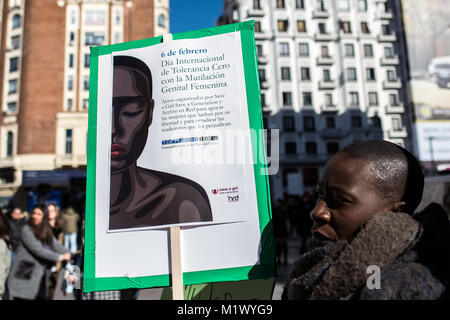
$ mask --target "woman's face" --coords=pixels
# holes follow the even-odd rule
[[[153,109],[153,100],[149,99],[148,87],[143,76],[133,69],[125,67],[114,67],[113,105],[112,132],[111,155],[111,172],[113,173],[126,168],[137,161],[145,146],[147,140],[148,128],[151,122],[151,117]]]
[[[47,208],[48,213],[49,217],[49,220],[53,220],[57,218],[57,210],[55,206],[53,205],[49,205]]]
[[[33,209],[31,216],[32,221],[34,225],[38,225],[42,223],[44,217],[44,213],[41,209],[37,208],[34,208],[36,209]]]

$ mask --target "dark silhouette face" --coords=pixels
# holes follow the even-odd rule
[[[146,78],[143,73],[134,68],[125,66],[115,66],[113,77],[113,103],[111,158],[111,173],[117,173],[136,163],[144,148],[147,140],[148,128],[151,124],[154,101],[150,96],[149,79]]]

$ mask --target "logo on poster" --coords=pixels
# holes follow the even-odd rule
[[[228,202],[238,202],[239,200],[239,195],[235,195],[237,196],[227,196],[228,200]]]
[[[211,190],[214,195],[219,194],[225,194],[238,193],[238,188],[236,185],[235,187],[221,188],[217,189],[213,189]]]

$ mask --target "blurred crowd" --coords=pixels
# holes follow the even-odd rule
[[[302,196],[284,194],[283,199],[278,199],[273,203],[272,210],[274,235],[276,248],[276,260],[277,264],[287,265],[288,261],[288,251],[289,253],[288,242],[289,239],[295,238],[299,245],[299,254],[302,254],[310,248],[311,244],[311,235],[312,221],[310,214],[316,202],[315,196],[306,191]]]

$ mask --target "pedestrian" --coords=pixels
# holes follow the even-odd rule
[[[37,299],[48,299],[48,291],[46,287],[48,274],[48,266],[58,261],[70,260],[71,256],[69,252],[55,238],[48,222],[49,220],[46,208],[41,206],[37,206],[33,208],[27,224],[22,227],[20,242],[17,247],[16,257],[13,261],[10,274],[7,282],[11,299],[24,299],[28,300]]]
[[[21,228],[25,225],[27,221],[23,214],[22,210],[18,207],[16,207],[9,213],[8,222],[11,230],[12,236],[12,241],[13,245],[12,250],[12,255],[11,259],[14,260],[15,254],[15,252],[17,248],[17,246],[20,242]]]
[[[76,212],[72,206],[69,206],[61,212],[61,225],[64,236],[64,245],[70,252],[74,254],[78,250],[77,241],[78,227],[78,223],[80,220],[80,215]]]
[[[63,235],[59,213],[59,207],[56,203],[52,202],[47,204],[47,208],[49,219],[49,224],[52,230],[54,236],[58,241],[59,243],[63,244]],[[62,267],[62,262],[58,261],[50,268],[50,275],[48,281],[47,287],[48,285],[49,297],[51,298],[53,297],[57,284],[60,271]]]
[[[9,273],[11,263],[12,241],[12,235],[7,218],[2,214],[0,214],[0,300],[2,300],[4,295],[5,291],[6,280]]]
[[[301,254],[305,253],[308,249],[311,236],[312,220],[311,216],[311,212],[314,207],[314,204],[310,195],[309,192],[306,191],[303,196],[301,202],[299,210],[299,217],[297,227],[298,233],[300,236],[301,240],[299,248],[299,253]]]
[[[318,184],[319,197],[316,205],[312,212],[313,222],[313,242],[316,247],[300,257],[296,262],[294,269],[285,284],[282,299],[352,299],[356,300],[375,299],[448,299],[450,272],[450,224],[442,207],[433,202],[420,213],[414,212],[421,201],[424,183],[424,178],[419,163],[407,150],[392,143],[380,140],[354,143],[344,148],[329,160]]]
[[[287,213],[279,198],[275,203],[273,209],[273,226],[275,242],[276,259],[276,263],[279,264],[284,263],[282,264],[287,265],[288,255],[288,243],[287,245],[288,237],[288,218]]]

